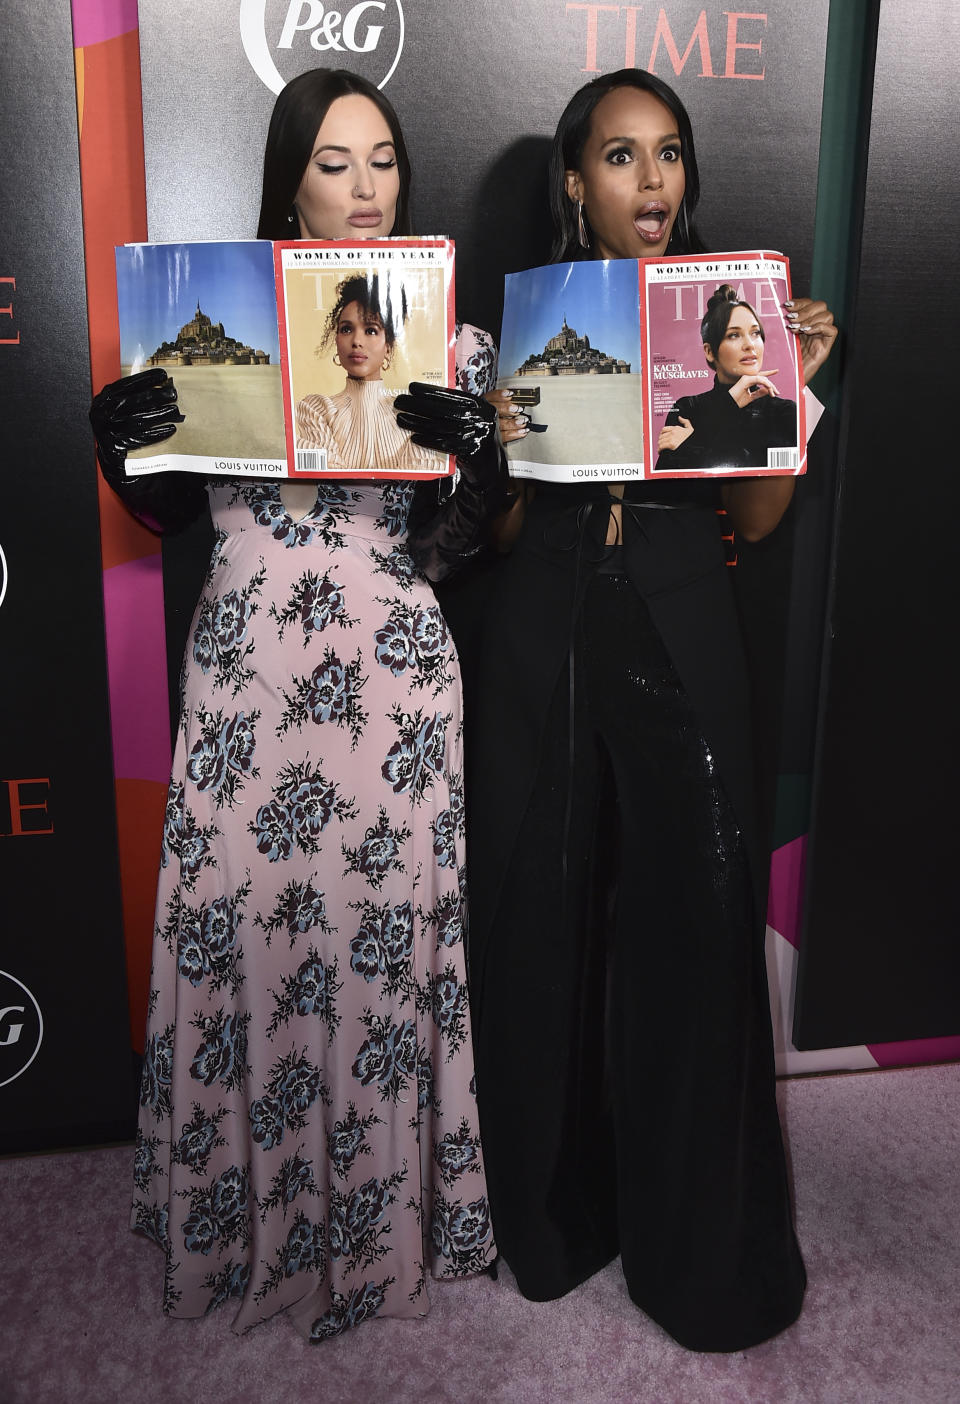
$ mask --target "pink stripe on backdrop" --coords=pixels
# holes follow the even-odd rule
[[[137,0],[72,0],[74,47],[78,48],[115,38],[138,28],[138,15]]]
[[[771,863],[767,919],[768,924],[795,948],[799,948],[800,922],[806,851],[806,834],[777,849],[772,854]]]
[[[161,560],[159,553],[109,568],[103,575],[115,773],[118,778],[167,782],[169,778],[170,752]]]
[[[960,1035],[944,1037],[867,1045],[870,1054],[881,1068],[888,1068],[919,1064],[960,1061]]]

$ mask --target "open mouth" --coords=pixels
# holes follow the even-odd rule
[[[660,242],[666,234],[669,218],[669,210],[667,206],[658,203],[644,206],[640,212],[634,219],[634,228],[641,239],[648,243],[654,244]]]

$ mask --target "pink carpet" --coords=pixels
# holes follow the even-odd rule
[[[5,1404],[88,1404],[293,1404],[428,1404],[556,1404],[560,1401],[654,1404],[958,1404],[960,1394],[960,1065],[792,1080],[780,1087],[795,1182],[799,1231],[811,1278],[806,1307],[797,1326],[780,1338],[739,1356],[696,1356],[683,1351],[630,1305],[616,1264],[560,1302],[536,1305],[521,1300],[509,1276],[432,1288],[432,1314],[421,1323],[373,1322],[321,1346],[308,1346],[282,1318],[238,1339],[219,1315],[196,1322],[170,1322],[160,1315],[161,1255],[125,1230],[132,1154],[128,1147],[0,1160],[0,1399]]]

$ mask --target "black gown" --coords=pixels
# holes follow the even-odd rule
[[[683,1345],[700,1350],[739,1350],[775,1334],[798,1316],[806,1277],[793,1229],[775,1093],[773,1052],[763,947],[765,896],[756,832],[746,678],[713,482],[628,485],[620,573],[610,574],[605,538],[609,498],[604,486],[538,486],[514,552],[487,572],[480,629],[459,633],[467,693],[469,945],[480,1115],[497,1241],[524,1294],[536,1300],[561,1296],[620,1252],[631,1297]],[[442,596],[456,627],[456,590]]]

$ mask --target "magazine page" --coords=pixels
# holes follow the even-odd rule
[[[286,453],[290,477],[383,478],[434,478],[454,472],[454,458],[419,446],[396,423],[394,400],[413,380],[450,386],[455,380],[454,252],[452,242],[438,238],[373,240],[350,244],[340,241],[301,241],[274,245],[284,404],[286,417]]]
[[[673,478],[748,475],[796,475],[806,471],[806,448],[801,364],[795,337],[787,331],[782,304],[791,297],[788,260],[780,253],[754,251],[640,261],[640,303],[643,349],[644,420],[648,427],[643,476]]]
[[[157,366],[173,377],[184,419],[170,440],[131,452],[126,458],[126,473],[136,475],[174,470],[220,475],[287,476],[272,244],[267,241],[203,242],[129,245],[116,248],[116,262],[122,375],[128,375]]]
[[[532,418],[528,436],[507,446],[511,475],[558,482],[576,482],[593,479],[620,480],[643,477],[643,419],[641,383],[638,262],[632,260],[594,261],[549,265],[506,276],[498,386],[513,388],[515,400]]]

